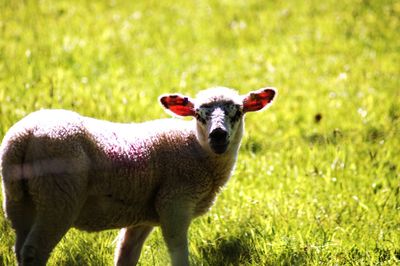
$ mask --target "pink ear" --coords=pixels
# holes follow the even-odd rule
[[[167,109],[174,113],[175,114],[181,116],[195,116],[194,105],[189,98],[184,96],[179,95],[175,94],[177,95],[170,95],[162,96],[160,99],[161,104]]]
[[[243,100],[243,110],[244,112],[248,112],[257,111],[262,109],[266,106],[271,103],[274,98],[276,94],[276,90],[275,88],[267,87],[269,88],[264,88],[257,91],[250,92]]]

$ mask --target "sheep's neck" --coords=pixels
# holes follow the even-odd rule
[[[232,150],[225,154],[221,155],[214,155],[210,156],[210,166],[211,166],[213,170],[213,174],[212,178],[214,183],[214,187],[218,190],[220,187],[224,186],[230,177],[234,169],[236,161],[237,155],[237,148],[233,150]]]

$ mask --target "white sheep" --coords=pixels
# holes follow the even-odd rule
[[[14,125],[5,136],[0,148],[3,183],[4,209],[16,233],[15,253],[19,265],[45,265],[53,249],[71,227],[89,231],[122,228],[115,256],[115,265],[135,265],[138,261],[143,243],[154,226],[160,226],[171,257],[172,265],[189,265],[188,253],[187,230],[192,219],[206,212],[211,206],[218,192],[230,176],[234,167],[243,132],[244,113],[260,110],[269,105],[277,92],[272,88],[265,88],[241,97],[235,90],[219,87],[200,92],[195,100],[176,94],[160,97],[161,104],[168,110],[179,116],[194,116],[196,120],[164,119],[134,124],[113,123],[85,117],[71,111],[59,110],[44,110],[32,113]]]

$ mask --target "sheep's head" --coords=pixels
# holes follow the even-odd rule
[[[219,87],[199,92],[195,100],[179,94],[164,95],[160,97],[160,102],[166,109],[179,116],[192,116],[196,118],[197,122],[197,137],[200,143],[205,149],[210,150],[217,154],[223,154],[232,146],[238,147],[243,133],[243,118],[245,113],[250,112],[258,111],[263,109],[271,104],[276,94],[275,88],[265,88],[255,91],[253,91],[246,95],[242,96],[232,89]]]

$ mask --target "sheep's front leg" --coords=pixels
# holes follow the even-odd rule
[[[136,265],[139,259],[142,247],[148,235],[149,235],[153,228],[152,226],[148,226],[142,225],[144,226],[138,226],[126,228],[122,229],[119,234],[118,239],[118,243],[115,255],[115,265],[121,266],[130,265],[128,266]]]
[[[192,210],[193,210],[191,202],[186,201],[182,199],[176,199],[178,200],[172,201],[165,205],[160,212],[160,219],[161,227],[164,239],[167,245],[171,258],[173,266],[185,266],[189,265],[189,260],[188,245],[187,234],[188,230],[192,217]]]

